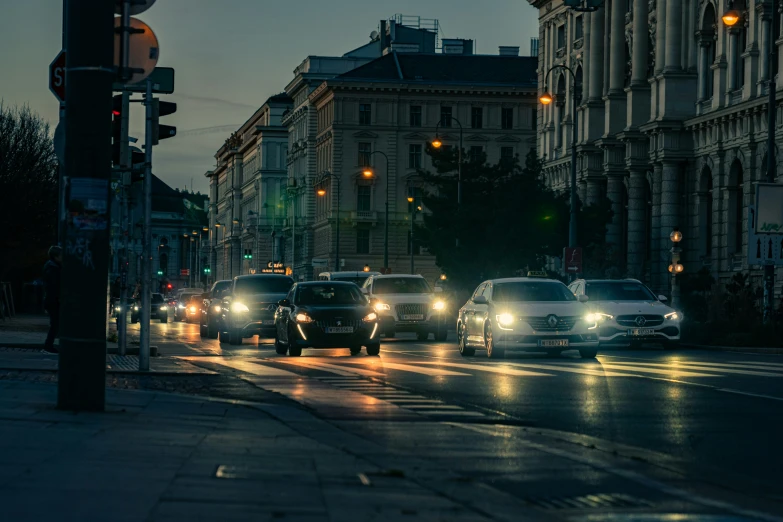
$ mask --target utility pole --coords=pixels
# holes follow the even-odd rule
[[[140,331],[139,371],[149,371],[150,343],[151,293],[152,265],[152,253],[151,248],[152,236],[151,232],[152,194],[152,160],[153,138],[153,89],[151,80],[147,80],[144,102],[146,115],[145,136],[145,172],[143,182],[143,229],[142,252],[142,308],[141,312]]]
[[[120,155],[121,165],[121,181],[120,218],[123,250],[124,254],[120,260],[120,311],[117,322],[118,336],[118,355],[125,356],[127,347],[127,325],[126,306],[128,298],[127,293],[128,237],[130,233],[129,220],[128,195],[130,187],[130,162],[130,147],[128,146],[130,93],[125,90],[122,94]]]
[[[68,113],[65,128],[65,175],[71,182],[66,208],[78,209],[70,214],[65,229],[61,292],[61,322],[57,404],[59,409],[83,411],[104,411],[105,405],[107,279],[109,272],[109,249],[112,85],[116,73],[113,66],[114,41],[114,3],[103,0],[68,0],[66,14],[67,25],[66,94]]]
[[[61,160],[58,164],[58,195],[57,234],[58,244],[64,247],[65,231],[65,219],[66,213],[65,209],[66,201],[66,185],[67,181],[64,164]],[[68,0],[63,0],[62,35],[62,50],[67,52],[68,4]],[[66,103],[64,100],[60,102],[59,113],[59,125],[65,125],[66,109]]]
[[[776,86],[773,66],[776,62],[777,58],[776,52],[777,44],[772,36],[774,29],[768,39],[768,62],[767,66],[768,84],[768,125],[767,148],[767,183],[776,183],[776,158],[775,154],[776,148],[775,142],[776,132],[776,113],[777,109],[776,98]],[[764,284],[763,295],[764,299],[763,312],[763,319],[765,324],[771,323],[774,319],[774,291],[775,269],[774,265],[764,265]],[[777,11],[777,0],[772,0],[772,18],[774,22]]]

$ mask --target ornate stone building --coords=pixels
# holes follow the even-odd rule
[[[684,265],[690,273],[706,266],[723,283],[736,271],[749,269],[747,261],[747,207],[754,199],[754,183],[765,180],[768,80],[771,76],[777,89],[783,88],[783,76],[778,74],[781,56],[768,68],[766,49],[770,37],[782,47],[780,13],[772,13],[770,1],[757,0],[693,0],[606,0],[597,12],[583,13],[568,10],[561,0],[527,0],[539,10],[539,90],[552,92],[558,102],[539,109],[538,149],[545,162],[546,182],[557,189],[568,189],[574,102],[578,115],[578,192],[582,203],[591,204],[608,197],[615,215],[606,236],[620,254],[619,268],[630,276],[642,278],[662,293],[668,291],[669,233],[677,226],[683,231]],[[720,17],[732,7],[741,12],[741,20],[732,29],[723,24]],[[549,70],[560,63],[573,69],[575,80],[563,69]]]

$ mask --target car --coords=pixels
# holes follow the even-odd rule
[[[189,316],[188,313],[188,307],[190,300],[194,297],[200,298],[202,291],[195,289],[185,289],[178,294],[176,307],[174,313],[174,321],[187,321]]]
[[[445,341],[447,337],[447,305],[444,299],[438,297],[439,289],[432,290],[422,275],[373,275],[365,282],[362,290],[368,297],[372,306],[378,314],[381,322],[381,331],[386,338],[393,338],[398,331],[416,333],[419,340],[427,340],[430,334],[434,334],[436,341]]]
[[[303,348],[349,348],[351,355],[358,355],[363,345],[368,355],[379,355],[380,351],[379,316],[370,305],[368,300],[354,283],[337,281],[320,281],[295,284],[285,298],[278,303],[278,308],[275,314],[275,348],[277,353],[283,355],[300,356]]]
[[[582,358],[595,358],[599,344],[597,319],[583,303],[588,299],[583,296],[578,299],[561,281],[529,277],[517,277],[484,281],[478,286],[469,300],[459,311],[457,325],[459,351],[464,356],[473,356],[476,349],[484,349],[490,359],[503,359],[507,350],[546,352],[550,356],[560,355],[562,351],[577,349]]]
[[[657,296],[640,281],[633,279],[615,280],[581,279],[573,282],[568,288],[577,296],[587,296],[589,310],[599,316],[599,338],[602,346],[607,345],[627,346],[648,343],[659,343],[671,348],[678,346],[680,341],[682,314],[666,304],[667,298],[662,295]]]
[[[188,299],[185,304],[185,322],[190,323],[196,323],[200,324],[200,320],[203,304],[203,292],[198,294],[188,294]]]
[[[223,297],[221,305],[222,309],[218,325],[219,337],[220,342],[235,345],[240,345],[243,339],[257,335],[261,337],[273,337],[276,331],[275,322],[275,316],[278,306],[278,301],[284,299],[295,282],[291,277],[277,274],[258,274],[235,277],[229,293]]]
[[[318,279],[321,281],[343,281],[352,282],[361,287],[370,276],[381,275],[380,272],[348,271],[341,272],[326,272],[320,273]]]
[[[158,293],[153,293],[150,298],[151,306],[151,313],[150,318],[159,320],[162,323],[167,323],[168,319],[168,308],[167,303],[163,297],[163,295]],[[141,316],[142,306],[141,302],[137,301],[132,308],[131,319],[131,323],[135,323],[139,321]]]
[[[136,301],[133,299],[126,299],[124,307],[121,303],[121,300],[115,298],[112,308],[112,316],[117,319],[123,311],[126,315],[128,311],[132,311],[134,306],[136,305]]]
[[[233,280],[222,280],[214,283],[209,292],[205,293],[201,302],[200,329],[200,336],[212,339],[218,339],[218,324],[222,309],[221,303],[223,298],[230,290],[233,284]]]

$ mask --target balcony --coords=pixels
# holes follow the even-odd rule
[[[351,222],[354,227],[361,223],[369,223],[375,226],[378,222],[378,213],[375,211],[351,211]]]

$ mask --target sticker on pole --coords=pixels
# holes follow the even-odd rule
[[[69,216],[68,223],[78,230],[108,230],[108,209],[109,181],[95,178],[73,178],[70,182]]]

